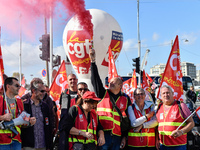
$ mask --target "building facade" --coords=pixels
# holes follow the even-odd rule
[[[196,77],[196,66],[192,63],[186,62],[182,62],[181,65],[182,72],[183,76],[189,76],[193,79],[196,79],[197,75]],[[162,73],[164,73],[165,68],[166,64],[159,64],[161,65],[156,65],[151,68],[150,69],[150,74],[153,75],[158,75]]]

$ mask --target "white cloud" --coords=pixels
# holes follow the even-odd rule
[[[158,40],[160,36],[156,33],[153,33],[152,39],[154,40],[152,41],[157,41]]]
[[[130,39],[126,40],[123,44],[123,49],[126,51],[128,51],[132,49],[136,49],[138,47],[137,40],[135,39]]]

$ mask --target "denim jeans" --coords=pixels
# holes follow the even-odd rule
[[[168,146],[168,147],[164,145],[160,144],[160,150],[187,150],[187,145],[175,146]]]
[[[119,150],[120,148],[121,140],[121,136],[119,136],[113,135],[108,132],[107,134],[106,131],[104,135],[105,137],[105,144],[99,148],[101,149],[99,150],[109,150],[107,149],[112,150]]]
[[[13,140],[12,139],[12,143],[7,145],[0,145],[0,150],[21,150],[21,143],[17,142],[19,141]]]

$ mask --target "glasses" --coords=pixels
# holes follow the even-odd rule
[[[13,85],[18,88],[20,87],[22,87],[18,84]]]
[[[145,93],[141,93],[137,94],[134,95],[138,96],[143,96],[144,94]]]
[[[83,91],[88,91],[88,89],[86,88],[80,88],[77,90],[81,91],[85,90]]]
[[[37,90],[40,91],[42,93],[46,92],[46,90]]]

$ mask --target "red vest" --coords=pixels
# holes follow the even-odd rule
[[[114,135],[121,136],[120,117],[120,116],[117,111],[113,108],[108,91],[106,91],[104,98],[98,103],[97,108],[97,113],[99,117],[100,122],[103,127],[104,131],[106,131],[111,130]],[[125,96],[121,96],[117,99],[116,104],[118,108],[119,108],[122,113],[123,116],[126,116],[125,110],[127,109],[127,105],[128,101],[126,97]]]
[[[21,131],[20,126],[15,126],[17,131],[18,131],[18,135],[14,136],[15,134],[11,132],[13,131],[7,130],[1,130],[0,128],[0,145],[10,144],[13,141],[11,140],[16,140],[21,143],[21,139],[20,137]],[[21,99],[17,97],[16,100],[17,107],[15,107],[15,115],[13,119],[18,117],[24,109],[22,100]],[[0,97],[0,115],[4,115],[5,113],[6,107],[6,103],[5,99],[1,96]],[[11,113],[10,106],[9,108],[9,112]],[[12,137],[14,138],[9,138]],[[18,106],[18,110],[17,108]]]
[[[80,135],[72,136],[70,135],[68,140],[69,142],[69,150],[73,150],[73,146],[72,148],[74,142],[80,142],[86,144],[95,142],[97,145],[97,139],[96,134],[98,133],[96,133],[98,122],[97,115],[95,111],[96,110],[91,110],[90,115],[90,122],[89,126],[86,118],[82,110],[76,105],[78,113],[78,114],[75,120],[75,124],[74,127],[80,130],[85,132],[89,132],[93,134],[94,138],[94,140],[88,140],[87,138],[85,142],[85,137],[84,137]]]
[[[174,139],[175,138],[171,136],[172,131],[177,129],[180,124],[184,121],[184,119],[181,114],[181,111],[177,103],[177,101],[174,101],[173,105],[171,107],[166,116],[165,115],[164,110],[165,112],[163,104],[161,104],[160,108],[157,113],[156,116],[159,124],[158,127],[160,142],[162,144],[166,146],[176,146],[185,145],[187,142],[187,135],[186,133],[183,135]],[[185,124],[180,128],[181,130]]]
[[[135,133],[134,134],[133,129],[132,127],[129,131],[128,136],[128,146],[133,147],[155,147],[155,129],[153,128],[147,128],[149,129],[143,128],[140,133]],[[134,112],[136,119],[141,117],[142,116],[143,116],[140,111],[138,111],[134,106]],[[147,114],[152,110],[149,108],[145,110],[145,114]],[[149,119],[146,121],[150,121],[150,117]]]
[[[72,98],[74,99],[71,99],[70,103],[70,107],[73,107],[71,106],[76,105],[76,98]]]

